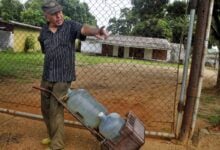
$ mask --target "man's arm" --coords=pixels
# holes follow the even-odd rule
[[[40,44],[42,53],[45,53],[45,49],[44,44],[42,40],[42,29],[38,38],[38,40]]]
[[[108,30],[107,32],[104,28],[104,26],[100,28],[98,28],[91,26],[87,25],[83,25],[83,27],[81,29],[81,34],[82,34],[86,36],[94,36],[99,39],[107,39],[107,38],[109,35]]]

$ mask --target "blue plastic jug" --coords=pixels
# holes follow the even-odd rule
[[[124,125],[125,124],[125,120],[121,118],[119,114],[115,113],[111,113],[108,115],[104,115],[106,114],[102,112],[100,113],[99,114],[100,119],[101,117],[101,122],[99,126],[99,132],[107,139],[115,141],[116,140],[120,137],[120,131]]]
[[[101,120],[100,119],[98,115],[100,112],[104,112],[104,114],[107,114],[107,109],[101,104],[94,99],[86,90],[82,89],[75,89],[73,90],[69,89],[67,94],[69,98],[67,101],[67,106],[70,111],[76,114],[77,114],[84,124],[88,127],[94,128],[98,128],[99,125]]]

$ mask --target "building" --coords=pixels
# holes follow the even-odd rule
[[[206,60],[205,65],[210,67],[214,67],[212,68],[217,69],[219,66],[219,50],[217,46],[212,46],[212,47],[207,49]]]
[[[142,59],[149,60],[155,60],[177,62],[179,57],[177,52],[180,52],[180,48],[178,51],[178,46],[174,44],[173,43],[173,47],[170,42],[166,39],[153,38],[143,37],[130,36],[114,35],[105,40],[99,40],[94,37],[87,37],[87,40],[82,42],[81,45],[81,52],[88,53],[96,54],[97,55],[108,56],[126,58]]]
[[[0,19],[0,50],[6,49],[8,48],[12,48],[14,52],[20,52],[24,50],[25,41],[27,37],[32,36],[34,40],[35,46],[35,50],[40,50],[40,45],[37,39],[39,35],[41,28],[39,27],[26,24],[17,22],[15,21],[11,21],[7,22]]]

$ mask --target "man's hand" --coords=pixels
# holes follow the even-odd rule
[[[95,35],[96,38],[101,39],[103,40],[108,38],[109,34],[110,35],[108,31],[104,29],[105,27],[106,26],[102,26],[102,27],[98,29],[98,33],[96,34]]]
[[[92,26],[87,25],[83,25],[82,30],[81,28],[81,32],[83,35],[90,36],[95,36],[96,38],[104,40],[107,39],[110,34],[107,30],[103,29],[106,27],[102,26],[101,28],[97,28]]]

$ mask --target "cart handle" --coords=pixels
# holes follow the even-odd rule
[[[94,131],[94,130],[90,128],[85,125],[84,124],[82,120],[74,113],[69,110],[64,102],[63,102],[51,91],[47,89],[40,87],[34,86],[31,88],[35,89],[49,93],[61,104],[62,104],[63,107],[66,108],[67,111],[71,114],[83,125],[84,125],[84,127],[90,131],[92,135],[93,133],[94,137],[95,135],[97,139],[101,141],[105,140],[105,139],[101,134],[96,131]]]

